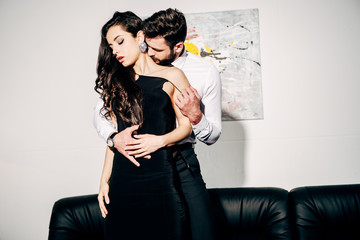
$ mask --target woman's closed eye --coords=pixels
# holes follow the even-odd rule
[[[122,40],[116,41],[114,44],[120,45],[124,42],[123,38]],[[108,44],[110,45],[109,46],[112,50],[113,48],[113,44]]]

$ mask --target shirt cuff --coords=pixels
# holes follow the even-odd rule
[[[192,125],[193,130],[195,134],[196,135],[208,126],[208,122],[205,116],[204,115],[203,113],[202,116],[202,117],[199,123],[194,125]]]
[[[101,130],[103,131],[100,133],[99,134],[104,140],[106,143],[108,138],[113,132],[115,132],[117,131],[113,128],[109,127]]]

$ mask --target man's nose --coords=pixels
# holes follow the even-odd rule
[[[148,55],[151,57],[155,55],[155,51],[153,50],[151,49],[153,48],[148,48]]]

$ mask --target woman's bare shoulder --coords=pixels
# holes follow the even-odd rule
[[[170,67],[166,70],[169,72],[167,73],[171,75],[169,76],[178,77],[185,77],[185,76],[184,72],[180,69],[176,67]]]
[[[187,79],[183,71],[180,69],[176,67],[169,67],[169,68],[164,71],[163,70],[164,75],[163,77],[177,86],[182,88],[186,88],[189,84]]]

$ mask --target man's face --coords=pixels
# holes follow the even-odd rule
[[[177,57],[174,49],[171,49],[164,38],[160,36],[153,38],[147,38],[146,36],[145,40],[148,46],[148,55],[153,59],[155,63],[162,65],[170,65]]]

